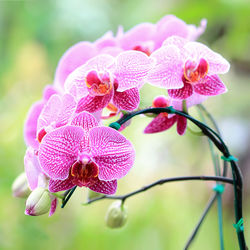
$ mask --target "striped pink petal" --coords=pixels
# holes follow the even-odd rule
[[[184,135],[185,131],[186,131],[187,123],[187,119],[185,117],[178,115],[177,116],[177,131],[179,135]]]
[[[107,127],[96,127],[91,129],[89,134],[91,151],[93,160],[99,167],[99,174],[98,176],[100,180],[112,180],[121,178],[126,175],[132,166],[134,162],[135,156],[135,152],[132,145],[125,137],[115,130],[111,128]]]
[[[77,106],[76,112],[79,113],[83,111],[86,111],[92,113],[102,109],[107,106],[111,99],[113,95],[113,91],[112,89],[109,93],[103,96],[94,96],[88,95],[80,99]]]
[[[113,99],[114,105],[118,108],[122,110],[131,111],[135,110],[139,105],[140,99],[139,91],[138,88],[131,88],[133,89],[129,89],[122,92],[115,91],[114,94]]]
[[[192,85],[186,82],[185,82],[183,87],[178,89],[170,89],[169,88],[168,93],[171,98],[178,99],[182,99],[180,100],[186,99],[191,96],[193,92],[193,88]]]
[[[172,127],[176,121],[176,116],[172,116],[170,119],[165,113],[161,113],[150,122],[147,126],[144,131],[144,133],[148,134],[152,133],[156,133],[164,131]]]
[[[201,95],[210,96],[218,95],[226,92],[227,90],[226,86],[223,83],[217,75],[213,75],[211,76],[207,76],[202,79],[196,84],[194,86],[194,91],[199,94]]]
[[[49,211],[49,216],[52,216],[55,212],[57,207],[58,201],[58,200],[55,196],[53,199],[52,197],[50,212]]]
[[[150,69],[152,68],[153,60],[146,55],[145,53],[137,51],[126,51],[119,54],[116,59],[116,65],[112,70],[116,80],[118,83],[118,87],[117,91],[125,91],[125,90],[133,88],[143,84],[146,82],[146,77]]]
[[[76,107],[76,103],[73,97],[69,94],[64,94],[62,97],[56,94],[52,96],[51,96],[47,103],[45,105],[38,119],[37,132],[41,131],[41,129],[53,125],[54,128],[59,127],[60,127],[67,124],[74,111]]]
[[[99,180],[92,185],[88,187],[90,189],[95,192],[101,193],[109,195],[111,195],[115,193],[117,188],[117,180],[107,181],[103,181]]]
[[[64,180],[56,180],[50,179],[49,184],[49,188],[48,188],[50,192],[54,193],[56,192],[68,190],[74,187],[75,185],[71,180],[71,178],[68,178]]]
[[[151,54],[153,55],[149,56],[154,59],[156,63],[149,73],[147,77],[148,82],[153,85],[155,86],[169,89],[174,88],[181,88],[183,85],[182,79],[183,71],[183,64],[182,60],[180,56],[179,49],[175,46],[164,46],[166,47],[162,47]]]
[[[54,130],[51,132],[45,135],[40,145],[39,152],[39,159],[41,167],[43,170],[50,178],[63,180],[67,178],[69,174],[69,171],[72,165],[78,158],[78,154],[83,148],[89,146],[83,144],[84,135],[82,127],[70,126],[65,126]]]

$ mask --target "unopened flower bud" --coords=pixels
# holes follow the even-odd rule
[[[162,96],[157,96],[153,101],[153,102],[152,106],[156,108],[158,107],[162,107],[163,108],[169,106],[170,102],[165,96],[161,95]]]
[[[51,198],[49,193],[47,189],[40,187],[39,187],[32,191],[32,192],[29,196],[26,202],[26,206],[25,213],[27,215],[35,216],[42,215],[46,213],[50,210],[51,202]]]
[[[106,217],[106,225],[111,228],[118,228],[122,227],[126,223],[127,217],[127,211],[125,207],[123,206],[121,201],[117,201],[113,203],[112,203],[107,212]]]
[[[12,192],[14,197],[24,198],[28,197],[31,192],[31,191],[29,187],[27,178],[25,173],[24,172],[18,176],[14,181],[12,185]]]

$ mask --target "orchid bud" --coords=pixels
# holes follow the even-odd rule
[[[152,106],[156,108],[161,107],[163,108],[169,106],[170,102],[167,98],[166,96],[160,95],[162,96],[157,96],[153,101],[153,102]]]
[[[31,192],[31,191],[29,187],[27,177],[25,173],[23,172],[15,179],[12,185],[12,193],[14,197],[25,198],[27,198]]]
[[[121,201],[117,201],[113,203],[112,203],[107,212],[106,217],[106,225],[111,228],[118,228],[122,227],[126,223],[127,217],[127,210],[123,205]]]
[[[49,193],[47,189],[40,187],[39,187],[32,191],[32,192],[29,196],[26,202],[26,206],[25,213],[27,215],[35,216],[42,215],[46,213],[50,210],[51,202],[50,194]]]

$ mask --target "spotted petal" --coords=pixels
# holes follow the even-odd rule
[[[48,188],[50,192],[54,193],[56,192],[68,190],[74,187],[75,185],[71,180],[71,178],[68,178],[64,180],[56,180],[50,179],[49,184],[49,188]]]
[[[94,96],[88,95],[85,97],[81,98],[79,102],[78,103],[76,111],[78,113],[84,111],[86,111],[92,113],[102,109],[107,106],[111,99],[113,95],[113,91],[112,89],[109,93],[103,96]]]
[[[98,176],[100,180],[112,180],[121,178],[126,175],[132,166],[134,162],[135,152],[132,145],[125,137],[115,130],[111,128],[107,127],[96,127],[91,129],[89,134],[91,151],[94,160],[99,167],[99,176]]]
[[[128,111],[132,111],[136,109],[138,106],[140,101],[140,97],[138,88],[133,88],[122,92],[115,91],[113,99],[113,101],[116,107],[120,109]]]
[[[180,100],[186,99],[191,96],[193,92],[193,88],[191,84],[187,83],[184,83],[184,86],[182,88],[178,89],[170,89],[169,88],[168,93],[171,98],[178,99],[182,99]]]
[[[116,64],[114,68],[112,68],[113,73],[118,83],[118,87],[117,91],[123,91],[139,86],[143,85],[146,81],[146,77],[150,69],[152,68],[153,64],[153,60],[146,55],[145,53],[137,51],[126,51],[119,54],[116,59]]]
[[[177,115],[177,131],[179,135],[184,135],[185,131],[186,131],[187,123],[187,119],[185,117]]]
[[[67,124],[70,118],[74,112],[76,105],[76,103],[74,99],[70,94],[66,94],[62,96],[62,97],[56,94],[54,96],[53,94],[45,105],[38,120],[37,131],[38,132],[43,128],[44,128],[53,124],[54,122],[54,128],[62,126]]]
[[[210,96],[218,95],[226,92],[227,91],[226,87],[217,75],[213,75],[211,76],[207,76],[204,78],[198,83],[194,85],[194,91],[199,94],[201,95]]]
[[[95,192],[101,193],[109,195],[111,195],[115,193],[117,188],[117,180],[108,181],[104,181],[98,180],[96,183],[90,186],[89,185],[89,190],[90,189]]]
[[[45,135],[40,145],[39,154],[39,159],[41,167],[43,170],[50,178],[63,180],[67,178],[69,174],[69,171],[73,163],[78,159],[78,153],[85,147],[89,145],[82,145],[84,136],[83,129],[79,127],[71,126],[65,126],[54,130],[51,132]]]
[[[166,130],[172,127],[176,121],[176,116],[174,116],[170,118],[165,113],[161,113],[150,122],[147,126],[144,131],[144,133],[148,134],[161,132]]]
[[[182,71],[183,64],[182,60],[180,56],[179,50],[176,46],[170,45],[172,46],[164,46],[152,53],[151,57],[155,59],[156,63],[154,67],[152,68],[147,77],[148,82],[153,85],[155,86],[169,89],[174,88],[181,88],[183,85],[182,79],[183,69]]]

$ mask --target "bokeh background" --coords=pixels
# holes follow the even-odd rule
[[[202,18],[206,18],[208,22],[207,30],[200,40],[221,54],[231,62],[231,72],[222,77],[230,91],[221,96],[211,98],[204,104],[214,116],[223,132],[224,137],[234,155],[239,158],[239,163],[244,175],[244,212],[246,239],[250,245],[250,201],[249,197],[250,159],[249,103],[250,99],[250,4],[249,0],[212,0],[208,1],[192,0],[102,0],[6,1],[0,0],[0,201],[0,249],[82,249],[149,250],[182,249],[199,218],[208,200],[212,195],[213,182],[189,182],[163,185],[126,201],[129,213],[128,222],[124,228],[117,230],[111,230],[105,226],[104,216],[111,201],[103,201],[87,206],[80,206],[86,199],[86,190],[78,190],[65,208],[57,210],[54,216],[50,218],[46,215],[38,217],[29,217],[24,214],[25,200],[12,198],[11,185],[16,176],[23,171],[23,158],[26,148],[23,138],[23,125],[28,110],[32,103],[41,98],[43,86],[52,83],[58,61],[67,48],[79,41],[87,40],[94,41],[108,30],[116,32],[118,25],[123,25],[126,30],[141,22],[156,22],[166,14],[174,14],[188,23],[198,24]],[[123,194],[161,178],[182,175],[214,174],[206,139],[187,133],[182,137],[178,136],[174,128],[164,133],[153,135],[143,135],[142,130],[151,119],[138,116],[124,133],[134,144],[137,152],[136,164],[129,174],[119,182],[118,194]],[[198,235],[190,249],[203,250],[219,249],[219,240],[216,203],[209,213]],[[223,213],[225,244],[225,249],[237,249],[237,241],[233,223],[233,190],[228,186],[223,196]],[[149,105],[157,91],[146,85],[142,92],[144,105]],[[197,115],[195,109],[190,113]]]

